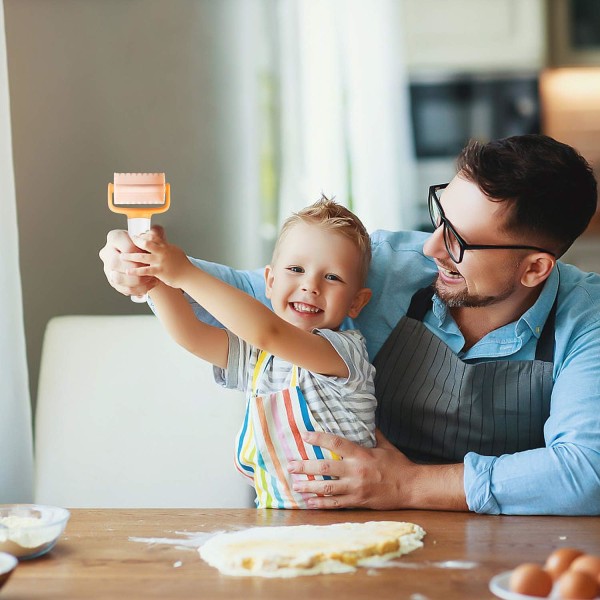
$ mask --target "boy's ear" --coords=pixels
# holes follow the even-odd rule
[[[274,273],[271,265],[266,265],[264,274],[265,280],[265,294],[268,299],[271,299],[272,288],[274,279]]]
[[[368,288],[361,288],[356,294],[354,299],[348,311],[348,316],[353,319],[357,317],[366,304],[368,303],[372,296],[372,290]]]

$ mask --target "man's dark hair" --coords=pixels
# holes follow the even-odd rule
[[[463,149],[457,161],[457,167],[461,176],[476,184],[491,201],[507,202],[505,230],[525,243],[534,243],[555,250],[557,256],[562,255],[586,228],[595,212],[597,203],[597,182],[590,165],[575,149],[548,136],[531,134],[505,138],[484,144],[473,140]]]

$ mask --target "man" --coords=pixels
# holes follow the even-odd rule
[[[597,185],[590,167],[575,150],[546,136],[527,135],[481,144],[471,142],[458,158],[458,174],[449,184],[430,187],[429,209],[435,231],[429,236],[415,232],[377,232],[372,235],[373,260],[367,284],[374,296],[355,323],[365,336],[377,370],[378,425],[381,431],[376,449],[365,449],[330,434],[306,433],[305,441],[325,447],[344,458],[340,461],[300,461],[289,463],[290,472],[333,475],[334,480],[298,482],[296,490],[318,494],[308,504],[316,508],[363,507],[378,509],[425,508],[511,514],[600,514],[600,277],[556,261],[587,226],[596,209]],[[100,254],[109,281],[121,294],[140,294],[153,287],[154,280],[130,277],[119,255],[133,246],[124,232],[111,232]],[[260,273],[240,272],[201,262],[204,268],[265,301]]]

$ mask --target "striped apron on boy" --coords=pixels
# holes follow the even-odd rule
[[[304,443],[300,435],[301,431],[325,431],[314,418],[298,384],[298,367],[294,365],[292,369],[290,387],[264,396],[259,396],[257,392],[261,378],[273,356],[261,350],[254,369],[252,379],[252,394],[248,397],[244,421],[236,440],[236,466],[241,473],[252,481],[257,495],[255,502],[258,508],[307,508],[306,500],[314,495],[295,492],[292,487],[295,480],[317,479],[331,479],[327,476],[295,475],[287,473],[287,465],[290,460],[325,459],[340,459],[325,448]]]

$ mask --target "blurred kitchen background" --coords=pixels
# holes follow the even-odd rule
[[[31,398],[35,401],[41,344],[46,323],[53,315],[147,313],[149,309],[117,294],[106,283],[97,254],[110,228],[125,228],[125,218],[108,211],[105,191],[115,172],[164,171],[172,187],[172,209],[155,220],[165,226],[169,237],[191,255],[246,268],[267,263],[280,218],[326,193],[357,210],[369,229],[420,228],[427,224],[425,201],[428,186],[451,179],[456,155],[469,138],[487,139],[541,131],[577,147],[596,168],[600,168],[600,1],[587,0],[3,0],[10,123],[0,131],[10,143],[12,167],[2,186],[9,200],[16,197],[18,256]],[[600,271],[600,218],[565,258],[585,269]]]

